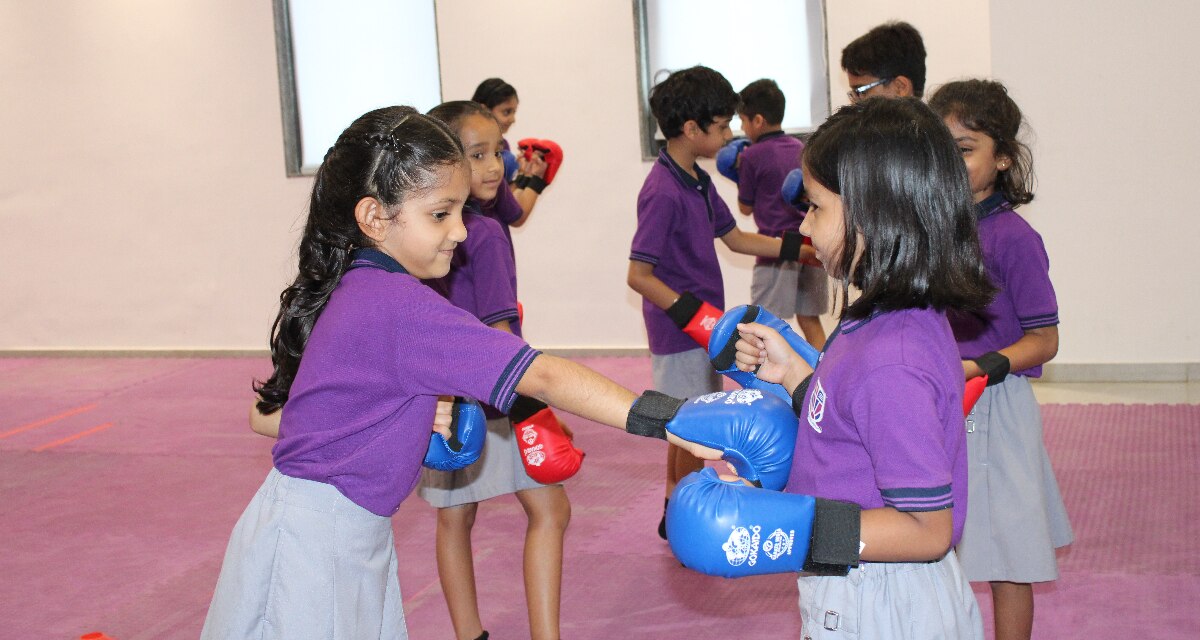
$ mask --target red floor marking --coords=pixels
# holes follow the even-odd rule
[[[37,428],[58,420],[94,409],[97,405],[95,403],[70,410],[66,412],[15,428],[0,434],[0,439],[2,439],[19,433]]]
[[[40,452],[81,438],[106,429],[113,426],[113,423],[106,423],[64,438],[47,443],[33,449],[34,452]]]

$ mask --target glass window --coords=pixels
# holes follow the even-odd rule
[[[441,91],[434,0],[358,0],[342,3],[319,0],[275,0],[275,16],[286,157],[288,176],[313,174],[341,131],[356,118],[371,109],[398,104],[410,105],[424,112],[441,102]]]
[[[638,49],[640,110],[643,155],[648,159],[655,157],[663,139],[650,112],[648,99],[650,88],[673,71],[699,64],[713,68],[723,74],[738,92],[753,80],[768,78],[775,80],[788,100],[782,128],[789,133],[798,134],[811,131],[828,117],[830,108],[824,5],[820,0],[744,0],[734,3],[723,0],[635,0],[634,7]],[[732,126],[741,128],[736,117]]]

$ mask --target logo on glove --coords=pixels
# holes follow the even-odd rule
[[[537,432],[533,429],[533,424],[522,428],[521,439],[528,445],[533,445],[538,436]]]
[[[728,563],[732,566],[738,566],[745,563],[752,567],[757,563],[761,526],[752,526],[748,527],[734,526],[729,537],[722,547],[725,552]],[[794,547],[794,531],[784,532],[781,528],[777,528],[762,543],[761,548],[765,555],[773,561],[785,555],[789,555]]]
[[[524,449],[523,451],[523,455],[527,464],[533,466],[540,466],[546,461],[546,455],[543,450],[543,445],[539,444],[538,445]]]
[[[764,397],[762,391],[757,389],[741,389],[729,392],[716,392],[700,396],[694,401],[698,403],[702,402],[706,404],[710,404],[718,401],[724,398],[724,404],[731,405],[743,404],[748,406],[753,404]]]

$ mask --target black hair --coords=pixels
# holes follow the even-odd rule
[[[270,342],[274,372],[266,382],[255,381],[254,390],[259,395],[258,410],[267,415],[285,404],[308,339],[317,320],[348,267],[354,248],[374,246],[374,242],[361,231],[355,217],[355,207],[362,198],[373,197],[392,210],[411,197],[437,186],[437,174],[442,168],[466,162],[459,138],[440,120],[424,116],[411,107],[386,107],[366,113],[347,128],[327,152],[315,176],[305,228],[298,249],[298,275],[280,295],[280,309],[272,327]]]
[[[692,119],[706,132],[716,117],[733,117],[739,104],[738,95],[725,77],[713,69],[701,65],[673,72],[664,80],[652,88],[649,98],[651,111],[665,137],[669,139],[682,135],[684,123]]]
[[[470,116],[481,116],[496,123],[495,116],[490,109],[481,103],[473,101],[459,100],[442,103],[430,110],[427,115],[442,121],[450,127],[457,134],[461,129],[463,120]]]
[[[740,102],[738,112],[752,118],[756,115],[762,115],[768,125],[781,125],[785,113],[786,99],[776,82],[770,79],[759,79],[746,86],[739,94]]]
[[[911,24],[904,22],[890,22],[876,27],[853,41],[842,50],[841,68],[856,75],[869,75],[881,79],[905,76],[912,82],[914,95],[920,98],[923,94],[926,77],[926,52],[921,35]]]
[[[1034,179],[1032,155],[1027,145],[1017,138],[1024,119],[1020,109],[1008,94],[1006,87],[999,82],[975,79],[948,83],[939,88],[930,99],[929,106],[943,118],[954,117],[967,129],[985,134],[993,140],[996,156],[1005,155],[1011,163],[1007,169],[998,171],[994,187],[1015,207],[1033,200]]]
[[[977,309],[986,305],[995,293],[983,266],[967,173],[958,148],[943,121],[917,98],[873,98],[838,109],[809,139],[802,155],[806,181],[815,181],[841,197],[845,224],[843,249],[831,271],[841,276],[843,301],[847,302],[850,284],[861,290],[861,295],[841,312],[845,318],[864,318],[876,312],[910,308]],[[859,232],[865,245],[855,266]]]
[[[515,88],[500,78],[488,78],[480,83],[472,96],[471,101],[479,103],[491,109],[517,96]]]

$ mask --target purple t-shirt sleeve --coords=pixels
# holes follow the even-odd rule
[[[501,187],[498,191],[492,210],[497,220],[507,225],[511,225],[520,219],[523,214],[523,211],[511,191],[511,189]]]
[[[859,425],[859,435],[870,456],[884,504],[900,511],[932,511],[953,507],[952,470],[947,462],[950,458],[944,447],[944,425],[939,408],[939,399],[944,403],[935,377],[917,368],[904,365],[890,365],[876,369],[860,380],[852,406],[855,424]]]
[[[752,159],[743,153],[738,171],[739,178],[738,187],[738,202],[752,207],[755,203],[757,194],[756,192],[759,181],[756,166]]]
[[[407,373],[415,394],[436,395],[460,395],[474,398],[507,413],[515,397],[515,387],[533,360],[539,353],[514,334],[489,328],[468,312],[453,306],[427,287],[428,295],[424,300],[410,302],[400,317],[404,318],[395,354],[400,368]]]
[[[716,191],[714,186],[711,198],[713,209],[714,238],[719,238],[725,235],[734,229],[737,225],[730,210],[723,200]]]
[[[632,243],[630,259],[657,265],[667,248],[678,209],[677,203],[669,196],[659,193],[650,193],[639,197],[638,206],[638,223]]]
[[[1003,271],[1003,285],[1007,290],[1022,330],[1026,331],[1059,324],[1058,311],[1055,292],[1049,277],[1049,261],[1042,238],[1031,228],[1021,235],[1019,242],[1007,243],[1001,248],[1004,254],[1000,261]]]

